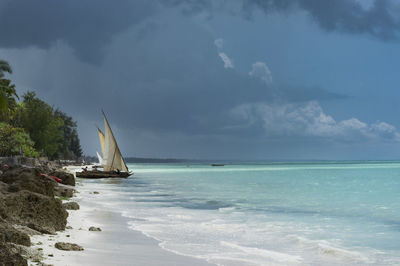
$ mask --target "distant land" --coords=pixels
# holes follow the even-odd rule
[[[194,160],[182,159],[164,158],[147,158],[131,157],[127,157],[129,158],[125,158],[126,163],[183,163],[191,161],[191,162]]]
[[[124,158],[126,163],[180,163],[195,162],[196,160],[181,159],[167,158],[150,158],[132,157],[126,157],[128,158]],[[83,159],[85,162],[96,163],[98,162],[98,158],[95,156],[83,156]]]
[[[338,163],[347,164],[352,164],[377,163],[399,163],[399,160],[394,159],[388,160],[319,160],[315,159],[305,160],[286,160],[282,159],[270,160],[246,160],[224,159],[189,159],[179,158],[181,159],[173,158],[156,158],[134,157],[129,157],[125,158],[125,163],[174,163],[197,164],[206,164],[219,163],[228,165],[231,164],[267,164],[271,165],[278,164],[310,164],[319,163],[334,164]],[[95,156],[83,156],[84,162],[97,163],[99,159]]]

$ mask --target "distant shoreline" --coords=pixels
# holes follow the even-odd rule
[[[319,160],[315,159],[305,160],[278,160],[280,159],[272,160],[247,160],[213,159],[185,159],[163,158],[148,158],[130,157],[125,158],[126,163],[170,163],[203,164],[211,164],[215,163],[232,164],[232,165],[239,164],[267,164],[265,165],[274,164],[304,164],[323,163],[332,164],[337,163],[350,164],[375,163],[396,163],[400,162],[400,159],[396,160]]]

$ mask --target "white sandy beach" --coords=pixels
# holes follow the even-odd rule
[[[78,182],[76,187],[78,192],[71,200],[77,202],[80,206],[80,210],[68,210],[69,214],[67,226],[73,227],[64,231],[57,232],[57,235],[38,235],[31,237],[32,247],[37,249],[42,248],[44,258],[43,263],[62,266],[66,265],[70,266],[77,265],[170,265],[212,265],[205,261],[189,257],[178,255],[163,249],[159,246],[159,242],[144,235],[140,232],[128,229],[127,219],[123,217],[118,213],[106,210],[96,201],[100,198],[102,193],[96,194],[82,182]],[[54,246],[56,242],[64,242],[75,243],[83,247],[85,251],[64,251],[56,249]],[[92,226],[101,227],[101,232],[87,230]],[[31,260],[28,265],[35,264]]]

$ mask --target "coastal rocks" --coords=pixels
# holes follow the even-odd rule
[[[7,242],[26,246],[30,246],[31,244],[30,238],[29,235],[23,232],[16,229],[5,221],[4,221],[0,223],[0,242]]]
[[[57,231],[65,229],[68,213],[60,200],[53,197],[58,194],[67,197],[72,197],[74,189],[65,185],[59,184],[50,178],[41,175],[41,173],[46,173],[44,167],[40,168],[33,168],[17,166],[12,166],[0,174],[0,266],[7,265],[27,265],[27,258],[35,261],[39,261],[42,255],[41,248],[28,248],[31,244],[29,235],[44,233],[53,234]]]
[[[6,215],[5,219],[23,225],[25,225],[32,229],[36,230],[42,233],[48,233],[52,234],[59,230],[64,230],[66,225],[68,213],[64,208],[60,200],[52,198],[36,193],[24,190],[17,192],[4,195],[2,200],[5,204],[6,208]]]
[[[69,188],[65,186],[59,185],[54,188],[54,192],[55,196],[63,197],[68,198],[72,197],[74,193],[75,190],[71,188]]]
[[[44,195],[52,197],[54,196],[54,188],[57,184],[54,180],[44,177],[40,176],[40,171],[34,168],[16,167],[11,167],[0,176],[0,181],[1,181],[9,185],[8,190],[10,192],[17,192],[22,190],[26,190],[38,193]]]
[[[35,248],[31,248],[19,245],[15,245],[14,243],[13,247],[24,259],[28,259],[34,261],[40,261],[43,257],[43,253],[41,248],[37,249]]]
[[[17,249],[12,245],[0,242],[0,260],[1,264],[0,265],[4,265],[23,266],[27,266],[27,261],[19,254],[19,250]]]
[[[80,207],[78,203],[74,202],[66,202],[68,203],[63,203],[64,208],[68,210],[78,210]]]
[[[57,242],[55,245],[56,248],[61,250],[70,251],[80,251],[84,250],[83,247],[80,246],[76,244],[72,243],[61,242]]]
[[[92,226],[89,228],[89,231],[102,231],[101,228]]]
[[[54,171],[50,173],[50,175],[55,176],[61,179],[62,180],[62,184],[73,186],[75,186],[75,179],[73,174],[62,171]]]
[[[37,235],[41,235],[41,233],[40,232],[30,228],[26,226],[14,224],[13,227],[19,231],[24,233],[28,235],[29,236]]]

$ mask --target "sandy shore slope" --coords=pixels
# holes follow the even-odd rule
[[[33,248],[43,249],[43,254],[45,258],[42,262],[47,264],[72,266],[77,265],[144,265],[149,266],[154,265],[171,265],[184,266],[211,265],[204,261],[189,257],[182,256],[166,251],[159,246],[157,241],[147,237],[140,232],[128,229],[127,222],[127,218],[122,217],[121,214],[104,210],[100,204],[96,203],[96,198],[101,197],[101,194],[95,194],[89,189],[85,187],[85,181],[77,183],[78,194],[70,200],[77,202],[80,206],[80,210],[69,210],[68,226],[73,227],[57,233],[57,235],[38,235],[31,237]],[[64,251],[56,249],[54,246],[56,242],[64,242],[75,243],[83,247],[85,251]],[[92,226],[101,227],[101,232],[87,230]],[[33,262],[29,262],[29,265],[36,264]]]

